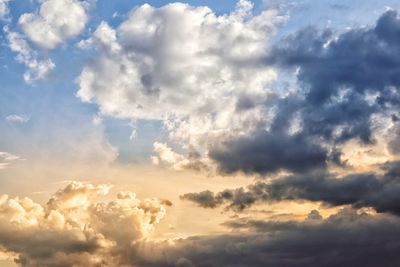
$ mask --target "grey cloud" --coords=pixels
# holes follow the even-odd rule
[[[387,144],[388,150],[394,155],[400,155],[400,125],[399,125],[397,116],[393,117],[392,116],[392,120],[395,124],[390,130],[391,134],[390,135],[389,140]]]
[[[181,198],[194,202],[203,207],[208,208],[213,208],[226,204],[228,208],[232,208],[240,211],[258,202],[273,202],[287,200],[304,200],[322,202],[328,205],[333,206],[351,205],[355,208],[368,207],[372,207],[378,212],[388,212],[396,215],[400,215],[400,162],[392,162],[383,166],[385,173],[382,175],[371,173],[354,174],[339,178],[332,174],[327,173],[299,175],[293,175],[274,180],[269,183],[259,182],[244,188],[240,188],[233,190],[227,190],[217,193],[207,192],[185,194]]]
[[[289,37],[273,48],[270,57],[267,61],[283,67],[299,67],[299,72],[297,77],[305,93],[305,99],[303,103],[302,114],[304,129],[310,134],[322,136],[328,139],[334,139],[333,132],[339,126],[344,127],[343,133],[335,138],[336,141],[341,142],[354,138],[358,138],[365,143],[370,143],[372,139],[372,132],[370,119],[372,114],[388,109],[399,107],[400,94],[397,88],[400,84],[399,73],[400,57],[398,56],[400,49],[399,42],[396,42],[400,28],[400,20],[396,11],[388,11],[381,16],[373,28],[357,28],[338,35],[328,30],[320,32],[313,28],[304,29]],[[376,95],[373,101],[367,101],[366,95]]]
[[[282,170],[298,173],[302,173],[312,170],[325,168],[328,162],[343,166],[347,165],[341,159],[340,145],[350,140],[356,139],[367,145],[376,143],[372,117],[377,114],[384,116],[397,111],[400,106],[400,93],[398,89],[400,85],[400,45],[397,41],[400,37],[400,19],[396,11],[388,11],[381,16],[374,27],[357,28],[338,34],[330,30],[320,31],[314,28],[303,29],[275,44],[270,50],[265,62],[283,69],[297,70],[297,92],[286,96],[270,98],[265,104],[269,110],[275,110],[271,123],[267,123],[249,134],[233,137],[219,145],[211,147],[209,155],[223,173],[240,172],[265,175]],[[289,132],[295,119],[299,125],[294,134]],[[237,107],[250,106],[251,102],[244,98]],[[391,141],[390,149],[395,150],[397,139]]]
[[[156,223],[154,218],[165,215],[157,200],[138,201],[130,192],[118,194],[118,198],[107,203],[93,203],[90,196],[106,193],[108,187],[85,185],[75,183],[56,193],[48,207],[44,207],[27,199],[10,199],[6,196],[0,197],[0,230],[0,242],[2,247],[19,255],[16,262],[22,266],[32,267],[39,266],[53,267],[84,266],[109,266],[174,267],[178,266],[219,267],[254,267],[269,266],[304,267],[308,266],[325,267],[338,266],[395,267],[399,260],[400,237],[399,218],[391,215],[370,215],[350,209],[346,209],[324,220],[317,211],[312,211],[305,221],[266,221],[250,219],[238,219],[223,223],[231,232],[206,236],[193,236],[188,238],[163,241],[141,238],[144,230]],[[386,166],[388,178],[399,173],[399,166]],[[37,219],[41,223],[35,223],[33,219]],[[87,211],[86,217],[81,213]]]
[[[202,266],[259,267],[263,266],[274,267],[282,266],[289,267],[304,267],[308,266],[325,267],[341,266],[346,267],[354,266],[377,267],[382,266],[395,267],[400,259],[397,252],[400,246],[398,239],[400,232],[398,225],[398,218],[383,216],[372,216],[365,214],[358,214],[350,210],[345,210],[324,220],[320,219],[310,221],[310,218],[303,222],[273,222],[241,219],[225,223],[226,226],[232,229],[232,233],[223,235],[194,237],[175,241],[173,245],[166,244],[143,247],[134,255],[141,266],[150,267],[159,267],[179,266],[178,262],[188,264],[182,266]],[[151,249],[151,254],[145,253],[147,249]]]
[[[255,173],[264,174],[276,172],[280,170],[287,170],[295,172],[303,172],[317,168],[325,168],[327,159],[327,151],[318,144],[309,139],[303,135],[272,134],[266,131],[261,131],[253,135],[242,137],[232,140],[225,141],[224,143],[211,149],[209,155],[214,161],[218,162],[220,171],[224,173],[233,173],[239,171],[250,174]]]
[[[400,58],[396,54],[400,46],[394,40],[396,32],[400,30],[399,18],[396,11],[389,11],[382,15],[374,28],[368,28],[354,29],[337,36],[330,31],[326,31],[321,33],[314,29],[310,28],[300,31],[286,40],[282,45],[275,47],[272,60],[287,66],[300,66],[298,79],[309,86],[308,100],[313,104],[317,105],[325,103],[331,96],[337,96],[343,86],[349,87],[360,94],[369,91],[381,91],[390,86],[398,86],[400,81],[397,77]]]

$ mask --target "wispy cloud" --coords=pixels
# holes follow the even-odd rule
[[[29,121],[30,119],[30,117],[24,114],[11,114],[6,117],[6,121],[10,122],[21,123],[25,123]]]
[[[25,65],[28,69],[23,76],[26,83],[30,83],[47,78],[50,73],[55,67],[55,65],[51,59],[42,59],[39,55],[37,51],[33,50],[25,38],[25,36],[17,32],[10,31],[6,25],[4,29],[7,35],[8,44],[11,50],[17,54],[16,59],[19,62]]]
[[[22,160],[21,159],[20,157],[7,152],[1,152],[0,150],[0,170],[9,167],[9,165],[18,160]]]

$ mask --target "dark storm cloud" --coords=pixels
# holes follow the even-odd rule
[[[372,132],[370,119],[372,114],[390,108],[398,108],[400,103],[400,96],[398,88],[400,84],[400,20],[396,11],[388,11],[379,18],[375,27],[354,29],[338,35],[328,30],[321,32],[311,28],[303,30],[291,36],[272,49],[269,61],[284,67],[299,67],[297,78],[305,93],[305,100],[303,104],[302,115],[304,127],[308,134],[321,136],[340,142],[346,141],[352,138],[358,138],[365,143],[370,143],[372,139]],[[340,135],[334,137],[333,133],[338,126],[345,128]],[[368,94],[372,99],[367,99]]]
[[[399,219],[388,216],[372,216],[365,214],[358,214],[351,210],[345,210],[324,220],[314,211],[305,222],[274,222],[251,220],[238,220],[225,223],[225,225],[233,230],[233,234],[210,236],[194,237],[175,241],[174,245],[162,244],[151,246],[152,256],[142,253],[146,247],[131,256],[144,267],[195,266],[221,267],[225,266],[246,267],[259,267],[263,266],[274,267],[282,266],[289,267],[331,267],[335,266],[348,267],[360,266],[367,267],[396,267],[400,259],[398,252],[400,245],[399,239],[400,235]]]
[[[320,32],[310,28],[301,31],[290,37],[273,49],[271,60],[277,63],[291,67],[296,66],[300,67],[298,77],[309,89],[307,97],[310,104],[319,105],[325,103],[333,96],[337,96],[343,87],[351,88],[355,93],[376,92],[381,92],[390,86],[398,87],[400,83],[400,57],[398,53],[400,48],[400,20],[396,11],[388,11],[380,17],[374,28],[368,28],[354,29],[339,35],[334,35],[331,31]]]
[[[297,69],[298,93],[270,100],[265,105],[276,111],[269,128],[263,127],[249,135],[233,138],[221,145],[212,147],[209,154],[223,173],[232,173],[240,171],[245,173],[263,175],[282,170],[299,173],[322,168],[329,162],[344,166],[340,158],[341,152],[338,146],[351,139],[356,139],[367,145],[374,143],[374,129],[372,123],[372,115],[392,113],[400,108],[400,93],[398,88],[400,84],[400,20],[396,11],[388,11],[381,16],[374,27],[353,29],[340,34],[327,30],[321,32],[313,28],[306,28],[278,42],[271,50],[266,62],[284,69]],[[295,134],[289,132],[296,115],[299,126]],[[237,104],[241,109],[252,105],[247,98]],[[392,148],[397,144],[397,138],[393,143]]]
[[[232,140],[227,141],[219,146],[210,151],[209,156],[214,160],[219,163],[219,170],[224,173],[233,173],[239,171],[250,174],[253,173],[265,174],[275,172],[284,169],[295,172],[304,172],[316,168],[324,168],[326,165],[327,155],[327,151],[319,145],[310,140],[303,135],[272,134],[271,132],[261,131],[251,136],[246,136]]]
[[[355,174],[339,178],[327,173],[317,174],[296,175],[288,176],[272,181],[269,183],[259,182],[246,188],[241,188],[233,190],[227,190],[217,193],[213,193],[209,191],[185,194],[182,198],[194,202],[203,207],[208,208],[214,208],[226,204],[228,208],[232,208],[240,211],[258,202],[273,202],[287,200],[304,200],[322,202],[331,206],[351,205],[355,208],[368,207],[372,207],[378,212],[387,212],[400,216],[400,162],[394,162],[384,165],[385,174],[381,175],[371,173]]]

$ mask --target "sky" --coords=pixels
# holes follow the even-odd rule
[[[166,0],[143,1],[135,0],[0,0],[0,266],[53,267],[109,266],[140,267],[261,267],[398,266],[400,243],[400,3],[396,0],[252,0],[235,0],[173,2]]]

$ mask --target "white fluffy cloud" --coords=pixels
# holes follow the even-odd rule
[[[116,30],[103,21],[89,41],[100,50],[100,56],[91,64],[85,67],[79,79],[80,88],[78,95],[83,101],[92,101],[99,104],[103,113],[117,116],[150,119],[162,119],[170,117],[184,117],[191,114],[217,112],[225,105],[236,99],[240,94],[263,95],[266,83],[275,77],[272,70],[255,64],[257,60],[265,54],[266,40],[277,20],[272,11],[266,11],[254,17],[251,13],[251,4],[242,0],[234,13],[224,16],[217,16],[207,7],[193,7],[188,4],[176,3],[159,8],[145,5],[136,8]]]
[[[32,50],[30,46],[23,35],[17,32],[11,32],[6,26],[5,31],[7,35],[8,43],[11,50],[17,54],[16,58],[19,62],[24,64],[28,69],[24,74],[24,79],[27,83],[31,83],[38,80],[41,80],[47,77],[54,68],[55,64],[49,59],[41,59],[36,51]]]
[[[24,32],[31,41],[43,48],[52,49],[58,46],[70,38],[77,36],[84,28],[88,20],[88,16],[86,10],[89,5],[87,1],[71,0],[41,0],[41,4],[39,13],[25,13],[19,18],[19,22]]]
[[[102,114],[131,119],[148,119],[163,120],[173,140],[194,147],[203,153],[208,140],[228,134],[232,134],[251,131],[265,117],[262,103],[268,98],[268,84],[276,78],[276,71],[260,63],[267,51],[268,39],[272,33],[276,24],[283,20],[274,10],[266,10],[256,15],[252,13],[252,3],[246,0],[240,0],[232,13],[218,16],[207,7],[195,7],[181,3],[174,3],[158,8],[146,4],[134,9],[116,30],[103,21],[89,40],[83,41],[78,45],[83,48],[94,47],[99,53],[83,70],[78,80],[80,89],[77,94],[83,101],[98,103]]]
[[[23,33],[10,31],[8,25],[4,28],[10,49],[17,54],[16,59],[28,68],[24,75],[24,80],[28,83],[33,83],[38,80],[42,80],[48,77],[51,72],[56,66],[51,59],[42,56],[39,51],[31,47],[31,42],[42,48],[48,49],[52,49],[62,44],[67,40],[78,35],[82,32],[88,20],[88,16],[86,11],[89,6],[89,1],[67,0],[40,0],[41,5],[38,13],[26,13],[21,15],[19,19],[19,25],[21,26]],[[7,4],[8,0],[0,0],[0,17],[8,12]]]
[[[11,1],[9,0],[0,0],[0,19],[3,19],[9,12],[8,3]]]
[[[138,200],[133,192],[120,192],[116,198],[108,202],[98,202],[96,199],[109,193],[110,186],[106,185],[95,186],[78,182],[73,182],[55,194],[44,207],[28,198],[11,198],[6,195],[0,196],[0,246],[7,252],[18,254],[17,262],[24,266],[121,266],[117,263],[124,260],[118,256],[123,256],[134,244],[146,238],[153,228],[165,214],[165,209],[157,199]]]
[[[207,158],[202,158],[200,154],[193,148],[188,148],[188,156],[185,156],[176,152],[170,147],[165,143],[156,142],[153,144],[155,156],[150,157],[154,165],[169,166],[176,170],[180,171],[181,170],[189,169],[199,171],[205,171],[209,172],[210,170],[209,166],[211,164]]]

